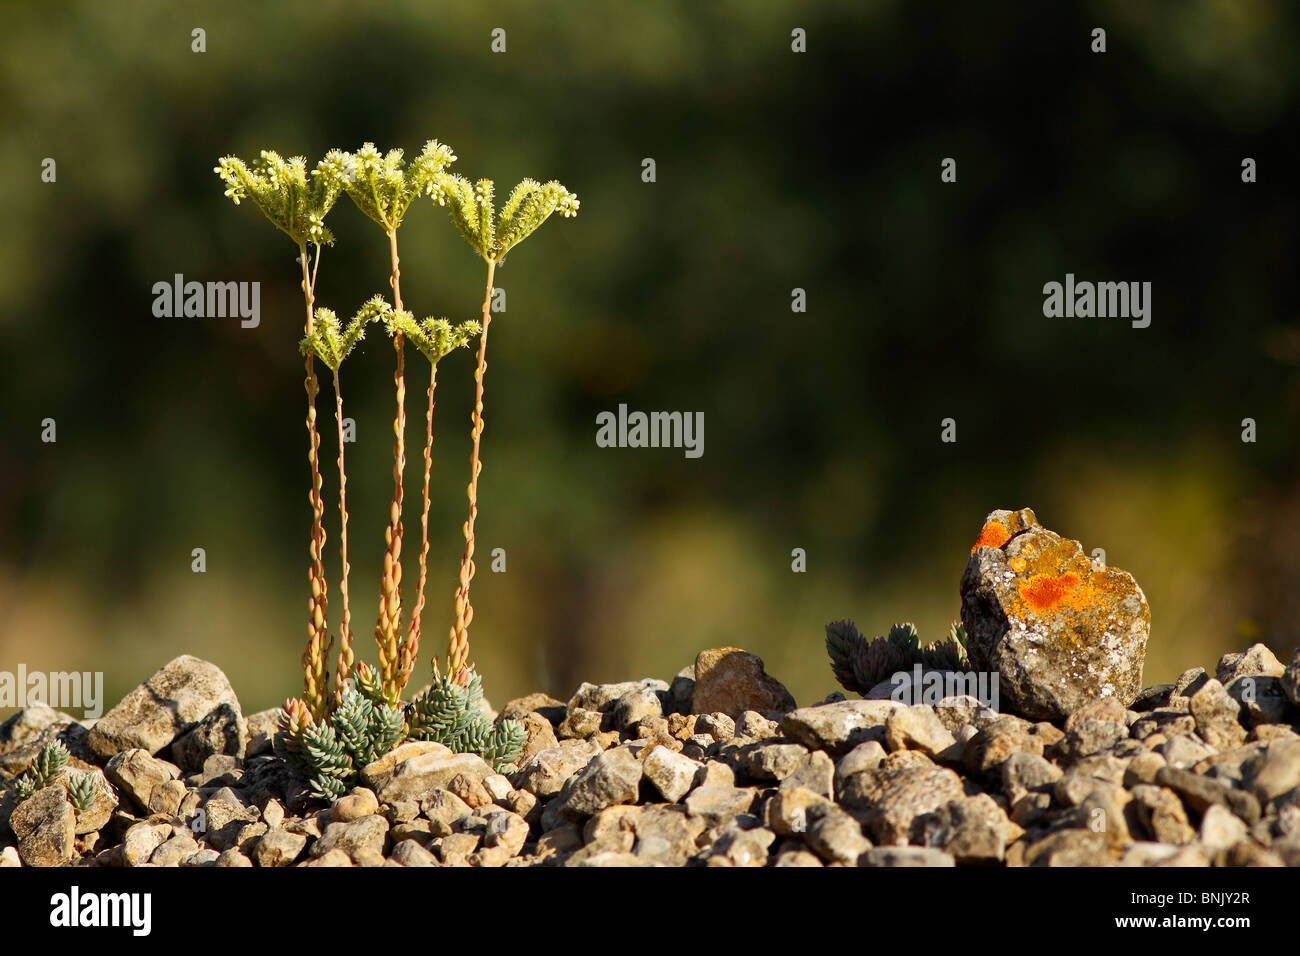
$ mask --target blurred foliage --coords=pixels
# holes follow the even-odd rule
[[[1063,11],[1025,2],[1016,17],[969,5],[847,0],[635,4],[424,3],[91,1],[7,5],[0,68],[0,668],[105,670],[109,704],[175,653],[192,652],[223,666],[251,711],[298,691],[309,525],[297,272],[289,247],[252,209],[230,207],[212,170],[216,157],[271,148],[316,160],[330,147],[452,145],[470,178],[559,177],[583,199],[582,215],[534,247],[520,247],[497,276],[509,303],[493,335],[478,550],[507,549],[508,573],[479,568],[472,650],[495,702],[536,689],[567,697],[578,681],[670,676],[706,647],[732,643],[757,652],[803,703],[836,689],[822,646],[825,622],[849,616],[870,634],[913,619],[927,641],[947,633],[969,547],[989,509],[1033,506],[1044,523],[1135,574],[1153,607],[1148,683],[1262,638],[1283,654],[1300,642],[1299,334],[1291,285],[1298,248],[1294,132],[1300,119],[1300,8],[1283,0],[1106,0]],[[360,635],[373,612],[391,465],[392,350],[377,336],[349,367],[353,612]],[[450,623],[468,467],[472,356],[452,355],[439,375],[426,658]],[[482,270],[438,208],[414,207],[402,232],[403,294],[416,313],[474,317]],[[319,302],[347,314],[387,284],[386,245],[356,210],[339,204],[320,272]],[[1082,278],[1153,281],[1154,324],[1144,331],[1117,320],[1044,320],[1040,287],[1069,271]],[[705,456],[596,448],[594,416],[618,406],[705,412]],[[153,318],[151,285],[180,273],[188,279],[261,281],[262,322]],[[1089,32],[1105,25],[1110,52],[1090,54]],[[1241,157],[1259,160],[1259,183],[1240,183]],[[957,418],[958,444],[939,443],[940,419]],[[958,183],[939,183],[943,156],[958,158]],[[1244,416],[1259,421],[1258,444],[1239,441]],[[190,573],[191,548],[207,549],[207,574]],[[808,30],[808,53],[789,52],[794,26]],[[790,573],[793,547],[808,550],[808,573]],[[790,313],[792,288],[807,289],[808,313]],[[337,531],[329,531],[330,582],[338,581]],[[494,27],[507,29],[508,53],[489,52]],[[43,418],[57,419],[57,444],[39,442]],[[57,160],[57,184],[39,181],[43,157]],[[641,182],[641,158],[656,158],[658,182]],[[191,53],[192,28],[206,29],[207,53]]]

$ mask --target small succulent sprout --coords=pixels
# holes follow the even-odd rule
[[[94,777],[89,774],[81,774],[70,778],[67,787],[68,798],[77,817],[81,817],[91,809],[95,801],[96,786]]]
[[[251,169],[238,157],[228,156],[221,158],[214,170],[226,185],[225,195],[238,205],[243,198],[251,198],[271,222],[301,247],[310,242],[319,246],[333,243],[333,234],[324,226],[324,219],[338,198],[340,186],[333,176],[320,175],[320,164],[309,179],[305,159],[299,156],[286,160],[274,151],[264,150]]]
[[[450,147],[434,139],[427,142],[421,152],[408,166],[404,166],[404,151],[398,147],[384,154],[368,141],[354,153],[331,149],[318,169],[322,179],[328,179],[336,188],[346,192],[362,212],[389,233],[397,230],[412,202],[421,195],[430,194],[436,187],[437,177],[457,158]]]
[[[337,373],[343,361],[364,337],[366,327],[369,323],[384,321],[394,312],[391,305],[380,296],[374,296],[363,305],[344,330],[334,310],[322,307],[315,310],[315,325],[311,334],[300,341],[300,350],[304,355],[311,354],[316,356],[333,372]]]
[[[501,263],[508,251],[529,236],[554,213],[558,212],[567,219],[576,216],[580,205],[578,197],[554,179],[544,184],[530,178],[525,179],[516,186],[500,212],[499,221],[494,221],[494,184],[490,179],[473,183],[461,176],[441,173],[429,195],[437,204],[447,206],[453,221],[471,247],[486,261]]]
[[[400,333],[424,355],[434,366],[444,357],[456,349],[466,347],[482,329],[477,321],[469,320],[454,326],[446,319],[425,318],[417,323],[412,314],[406,311],[390,311],[385,318],[386,329],[390,337]]]
[[[274,748],[283,757],[287,758],[301,751],[303,735],[316,723],[307,704],[299,698],[289,698],[284,704],[277,718],[277,732],[273,741]]]
[[[55,740],[46,746],[17,781],[15,786],[20,799],[26,799],[37,791],[53,785],[65,769],[70,757],[69,752],[61,741]]]
[[[844,620],[826,625],[826,645],[835,678],[847,690],[863,694],[901,672],[909,672],[918,664],[924,669],[956,670],[965,667],[964,634],[959,624],[953,624],[948,641],[921,646],[916,626],[910,623],[894,624],[886,636],[868,640],[861,635],[851,621]]]
[[[375,704],[382,704],[386,702],[381,684],[380,677],[367,662],[363,661],[357,664],[354,674],[355,678],[355,686],[358,692]]]

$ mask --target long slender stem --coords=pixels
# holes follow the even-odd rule
[[[394,703],[399,699],[404,686],[400,679],[401,669],[401,649],[399,645],[401,628],[401,562],[403,491],[403,476],[405,465],[404,433],[405,429],[404,336],[400,332],[393,337],[397,363],[394,375],[397,408],[394,423],[395,440],[394,457],[394,494],[390,509],[390,521],[385,533],[386,547],[381,585],[379,617],[374,635],[379,648],[381,685],[387,698]],[[400,269],[395,229],[389,232],[392,272],[390,280],[394,293],[395,308],[403,309],[400,288]]]
[[[328,656],[333,640],[329,637],[326,617],[328,601],[323,555],[326,537],[323,521],[324,506],[321,491],[322,482],[319,465],[319,436],[316,424],[315,398],[318,392],[313,357],[309,352],[305,362],[305,386],[308,397],[307,425],[309,436],[309,460],[311,468],[311,485],[309,497],[313,515],[309,573],[310,595],[309,599],[308,644],[302,659],[305,684],[304,699],[314,718],[322,719],[328,711]],[[309,271],[306,244],[299,246],[306,310],[306,335],[312,334],[314,323],[314,274]],[[321,254],[317,246],[317,264]]]
[[[340,549],[342,572],[340,587],[342,603],[342,621],[340,627],[340,642],[335,677],[335,688],[339,696],[343,695],[346,680],[350,675],[354,662],[350,621],[349,582],[350,564],[348,558],[348,539],[347,535],[348,515],[346,504],[346,476],[344,454],[344,430],[343,403],[337,370],[332,377],[336,399],[336,419],[338,436],[339,503],[340,521]]]
[[[475,544],[474,528],[477,515],[477,485],[482,466],[480,458],[481,435],[483,430],[483,400],[487,342],[491,315],[490,311],[496,262],[489,260],[485,294],[482,308],[481,335],[476,373],[476,397],[472,420],[472,436],[471,477],[467,492],[469,503],[469,516],[463,527],[466,545],[461,564],[459,584],[455,597],[456,622],[451,630],[448,649],[448,673],[463,687],[469,675],[468,665],[469,649],[468,631],[473,618],[473,609],[470,600],[470,587],[475,571],[473,559]]]
[[[426,415],[426,442],[424,452],[424,471],[421,525],[421,547],[416,598],[402,655],[402,670],[403,684],[408,680],[417,658],[421,635],[422,613],[426,603],[425,594],[427,578],[427,557],[429,549],[428,522],[431,504],[430,488],[435,396],[437,363],[430,363],[430,379],[427,395],[428,401]]]

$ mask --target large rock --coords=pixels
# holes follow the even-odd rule
[[[71,860],[75,851],[75,816],[73,808],[66,798],[66,793],[62,785],[54,785],[38,791],[18,806],[11,816],[10,825],[18,839],[18,854],[26,866],[40,867],[59,866]]]
[[[131,692],[97,722],[89,733],[89,745],[101,759],[108,759],[123,751],[138,748],[155,755],[192,728],[223,704],[229,704],[237,714],[240,704],[225,674],[215,665],[188,655],[183,655],[171,661]]]
[[[962,617],[971,667],[977,671],[996,671],[1001,703],[1033,719],[1062,718],[1092,699],[1114,697],[1127,708],[1139,694],[1150,620],[1147,598],[1130,574],[1094,563],[1084,554],[1081,544],[1041,527],[1030,509],[1017,511],[994,511],[989,515],[974,548],[961,583]]]
[[[796,703],[786,688],[778,681],[767,674],[761,658],[740,648],[726,647],[700,651],[694,666],[695,681],[691,702],[691,712],[695,714],[723,713],[738,720],[745,711],[786,713],[795,709]]]

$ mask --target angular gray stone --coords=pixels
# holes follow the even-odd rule
[[[228,704],[238,710],[238,700],[226,676],[216,665],[188,655],[181,655],[165,665],[97,721],[89,733],[89,745],[100,758],[107,759],[123,751],[139,748],[155,755],[201,721],[221,704]]]
[[[1059,761],[1068,764],[1110,749],[1129,735],[1125,708],[1116,698],[1108,697],[1087,702],[1068,717],[1065,723],[1065,738],[1056,745],[1055,751]]]
[[[357,864],[365,852],[382,854],[389,829],[389,823],[385,818],[376,814],[364,817],[349,823],[332,823],[327,826],[321,836],[312,847],[310,853],[312,857],[319,858],[335,849],[342,850]]]
[[[909,843],[912,825],[916,818],[964,795],[961,778],[951,770],[931,765],[887,769],[883,767],[858,773],[849,778],[842,789],[841,801],[848,809],[861,811],[874,843],[900,845]]]
[[[106,764],[104,772],[109,781],[140,810],[149,812],[153,791],[168,781],[175,780],[180,776],[180,770],[175,765],[152,756],[145,749],[129,749],[116,754]]]
[[[834,759],[842,756],[860,744],[870,740],[883,741],[886,724],[890,715],[904,705],[890,700],[845,700],[827,704],[796,709],[782,717],[781,730],[786,736],[801,743],[810,749],[827,751]]]
[[[1031,753],[1012,753],[1001,765],[1003,791],[1011,805],[1030,792],[1040,792],[1046,790],[1062,776],[1061,769],[1039,755]]]
[[[170,824],[149,822],[136,823],[128,828],[123,838],[120,850],[121,859],[124,866],[133,867],[147,863],[158,849],[173,836]]]
[[[1277,676],[1241,676],[1232,680],[1224,689],[1240,707],[1239,719],[1248,726],[1255,727],[1262,724],[1287,723],[1292,719],[1296,710],[1285,693],[1282,678]]]
[[[192,856],[200,851],[200,846],[190,834],[174,834],[157,848],[149,858],[149,863],[155,866],[168,867],[179,867],[185,859]]]
[[[635,803],[642,777],[642,763],[626,748],[620,747],[603,752],[591,760],[581,772],[567,783],[559,797],[555,813],[566,820],[582,820],[612,805]]]
[[[624,733],[645,719],[664,716],[660,697],[661,693],[646,687],[642,687],[619,696],[609,707],[609,716],[612,728]]]
[[[584,768],[601,751],[597,745],[585,740],[569,739],[562,741],[555,747],[542,750],[534,754],[514,775],[511,781],[516,788],[530,792],[540,799],[548,799],[560,793],[566,782]]]
[[[1283,739],[1269,742],[1261,752],[1244,763],[1242,769],[1244,779],[1260,803],[1264,804],[1287,793],[1300,786],[1300,741]]]
[[[792,774],[809,752],[803,745],[792,743],[778,743],[774,742],[761,744],[750,749],[745,755],[745,769],[751,779],[759,781],[778,783]]]
[[[1280,677],[1286,668],[1267,646],[1257,642],[1244,652],[1226,654],[1221,657],[1216,668],[1216,679],[1225,686],[1240,677],[1259,676]]]
[[[405,839],[397,843],[390,856],[390,860],[395,861],[406,867],[435,867],[440,865],[435,855],[415,840]]]
[[[360,774],[361,782],[371,788],[382,803],[390,803],[403,800],[419,800],[433,788],[446,788],[455,777],[461,774],[480,781],[496,772],[480,755],[469,753],[457,754],[440,745],[425,742],[420,749],[404,752],[412,743],[403,744],[385,757],[365,767]]]
[[[1227,750],[1241,745],[1245,740],[1246,732],[1237,719],[1241,707],[1227,692],[1223,685],[1216,679],[1211,679],[1190,697],[1190,708],[1198,733],[1205,742],[1217,750]]]
[[[708,785],[698,787],[686,797],[685,806],[691,814],[704,820],[707,826],[715,826],[739,814],[748,813],[753,806],[758,792],[751,788],[746,788]]]
[[[802,756],[790,774],[780,781],[780,789],[786,790],[797,788],[803,788],[827,797],[833,796],[836,765],[825,751],[813,751]]]
[[[932,706],[915,705],[900,708],[892,713],[887,720],[885,730],[885,744],[891,750],[917,750],[935,759],[955,760],[960,758],[960,749],[953,734],[940,720]]]
[[[1182,802],[1174,791],[1164,787],[1147,784],[1139,784],[1131,788],[1133,814],[1137,828],[1144,837],[1166,844],[1188,844],[1196,838],[1196,831],[1191,827]]]
[[[853,816],[836,806],[826,807],[823,813],[813,815],[807,829],[805,840],[809,847],[826,862],[856,866],[862,855],[872,848],[871,841],[864,835],[861,824]]]
[[[642,762],[644,776],[664,798],[669,803],[678,803],[683,799],[693,786],[695,778],[702,766],[699,762],[671,750],[663,746],[657,745],[649,750]]]
[[[616,701],[625,695],[641,691],[664,692],[669,691],[669,685],[661,680],[645,679],[638,681],[632,681],[610,684],[600,684],[582,683],[568,701],[567,707],[570,712],[576,709],[588,710],[603,713],[611,709]]]
[[[259,838],[253,853],[253,860],[259,867],[283,867],[293,865],[306,847],[307,839],[305,835],[288,832],[278,828],[269,830]]]
[[[723,834],[710,846],[706,860],[707,866],[764,867],[767,862],[769,848],[775,840],[775,834],[762,826],[750,829],[732,829]]]
[[[920,830],[919,842],[926,846],[937,847],[952,855],[958,864],[997,864],[1003,861],[1008,838],[1010,822],[1001,807],[989,795],[982,794],[953,800],[920,818],[915,826]]]
[[[195,772],[203,769],[208,758],[215,755],[226,755],[242,760],[248,745],[247,723],[240,712],[237,704],[221,703],[191,730],[178,738],[172,745],[172,756],[175,763],[185,772]]]

